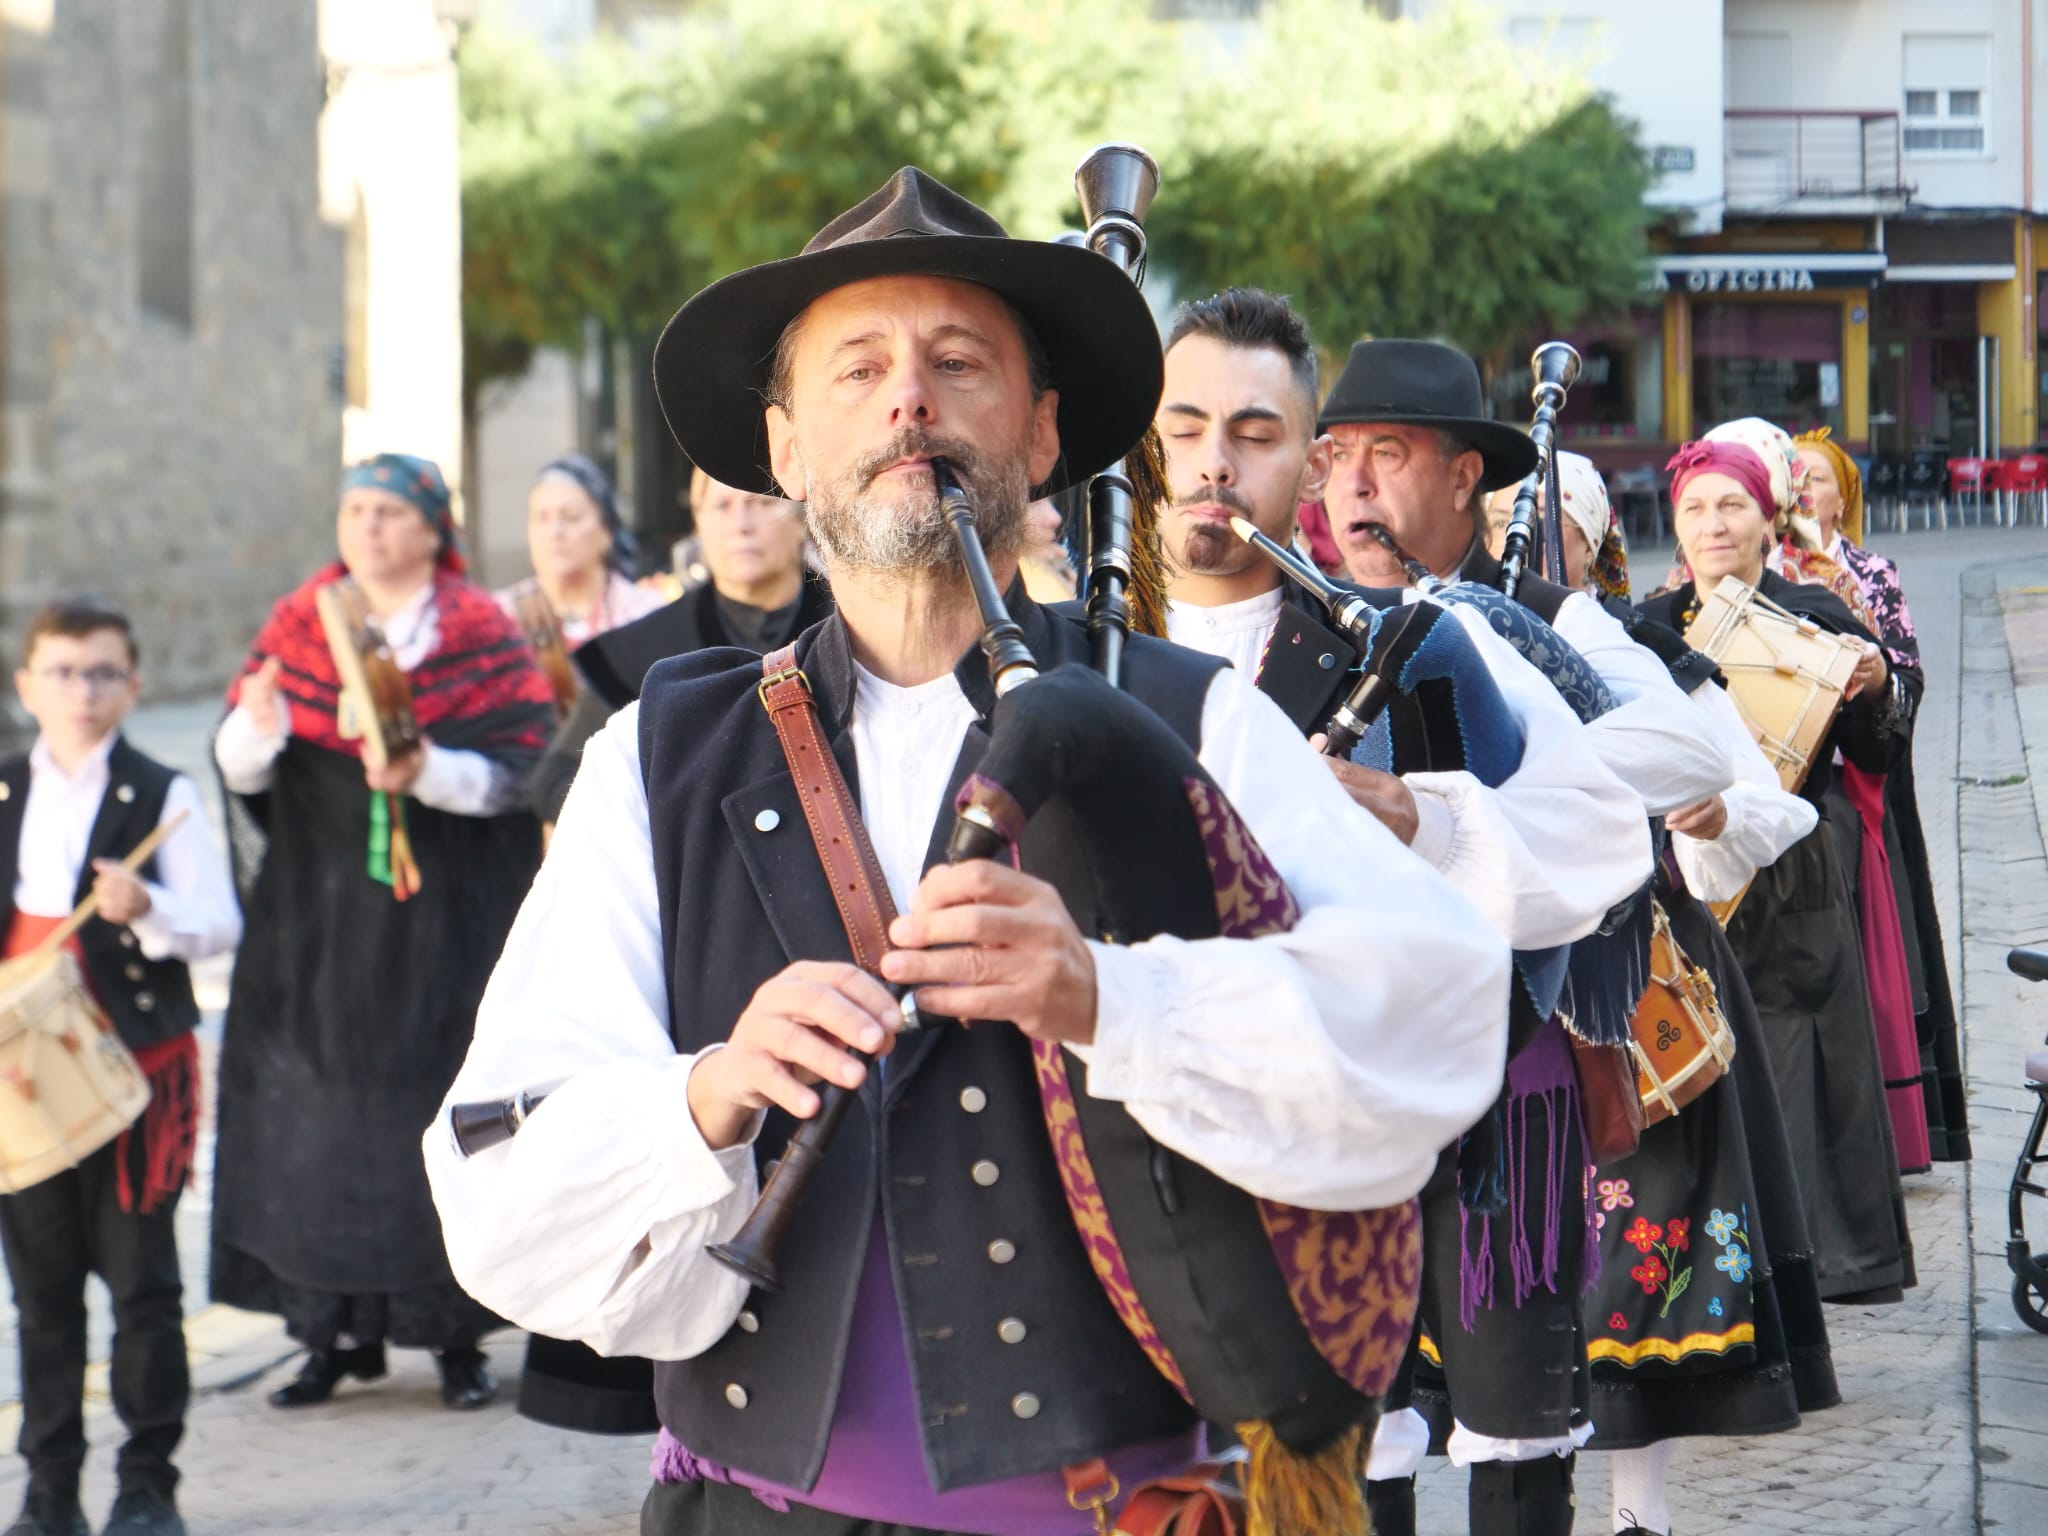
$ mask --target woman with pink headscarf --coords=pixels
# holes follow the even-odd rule
[[[1683,631],[1697,613],[1701,594],[1732,574],[1776,603],[1854,641],[1861,655],[1844,704],[1801,791],[1823,824],[1758,873],[1727,931],[1757,1005],[1789,1131],[1824,1298],[1873,1302],[1899,1299],[1914,1274],[1854,905],[1829,817],[1834,757],[1880,772],[1897,749],[1901,728],[1884,651],[1830,591],[1788,581],[1766,569],[1766,554],[1784,520],[1766,459],[1745,442],[1720,440],[1687,444],[1671,463],[1674,523],[1692,579],[1644,604],[1646,614]]]

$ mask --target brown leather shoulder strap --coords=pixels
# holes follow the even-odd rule
[[[824,735],[808,681],[796,664],[793,643],[765,657],[758,694],[777,732],[801,800],[805,818],[826,873],[857,964],[876,974],[888,948],[887,929],[896,912],[851,792]]]

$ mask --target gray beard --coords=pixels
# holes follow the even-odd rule
[[[921,573],[962,571],[958,544],[934,491],[913,484],[891,494],[875,490],[874,482],[883,471],[910,452],[936,452],[947,458],[967,493],[985,554],[993,561],[1022,552],[1028,532],[1028,468],[1022,447],[1001,455],[981,455],[953,442],[911,436],[860,460],[833,477],[814,479],[799,443],[796,451],[811,493],[805,505],[810,530],[830,567],[906,579]]]

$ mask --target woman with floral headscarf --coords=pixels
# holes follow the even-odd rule
[[[1784,791],[1723,688],[1717,669],[1673,631],[1628,606],[1628,555],[1603,482],[1592,464],[1577,454],[1558,454],[1568,569],[1587,593],[1623,617],[1632,637],[1658,654],[1698,710],[1701,731],[1718,739],[1743,776],[1719,794],[1671,817],[1670,857],[1660,861],[1656,896],[1679,947],[1712,980],[1737,1045],[1730,1073],[1679,1114],[1646,1129],[1636,1153],[1602,1165],[1591,1175],[1602,1264],[1585,1308],[1595,1434],[1587,1449],[1608,1452],[1616,1531],[1662,1532],[1670,1529],[1668,1482],[1673,1441],[1685,1435],[1754,1435],[1788,1428],[1840,1400],[1793,1158],[1760,1021],[1728,939],[1704,902],[1729,896],[1817,825],[1814,808]]]
[[[1927,1159],[1960,1162],[1970,1157],[1966,1101],[1961,1077],[1957,1022],[1914,783],[1912,753],[1901,749],[1883,781],[1884,845],[1903,946],[1918,1055],[1919,1092],[1928,1140]],[[1891,664],[1899,702],[1909,730],[1925,687],[1925,670],[1896,564],[1863,546],[1864,510],[1862,478],[1856,463],[1824,428],[1795,439],[1823,549],[1855,577]]]
[[[1758,873],[1726,930],[1755,1002],[1788,1127],[1823,1298],[1869,1302],[1896,1300],[1915,1279],[1857,925],[1827,800],[1835,757],[1880,771],[1897,748],[1900,726],[1883,649],[1830,592],[1816,585],[1792,583],[1766,569],[1766,555],[1780,519],[1770,466],[1753,447],[1723,438],[1686,445],[1672,462],[1674,521],[1683,555],[1697,582],[1710,588],[1732,574],[1775,603],[1853,641],[1860,655],[1846,698],[1800,792],[1822,824]],[[1683,631],[1698,613],[1700,589],[1690,580],[1643,605],[1649,616]]]
[[[486,592],[466,581],[444,479],[431,461],[386,453],[346,471],[336,527],[338,556],[272,608],[235,683],[213,748],[228,796],[247,922],[235,969],[220,1065],[211,1283],[213,1300],[280,1315],[308,1353],[300,1373],[270,1396],[279,1408],[325,1401],[342,1378],[383,1375],[386,1343],[434,1349],[449,1407],[478,1408],[494,1393],[478,1341],[498,1321],[454,1283],[419,1153],[420,1128],[433,1118],[469,1044],[483,988],[540,858],[539,824],[526,808],[526,780],[552,729],[552,699],[521,632]],[[316,593],[348,577],[410,684],[423,744],[370,768],[345,724],[340,682],[317,609]]]
[[[552,459],[538,469],[527,500],[528,551],[535,574],[497,593],[500,603],[515,614],[521,596],[537,592],[544,596],[568,648],[663,606],[662,594],[639,586],[631,576],[637,549],[631,531],[625,526],[612,482],[595,462],[577,452]]]

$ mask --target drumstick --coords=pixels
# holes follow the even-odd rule
[[[45,937],[33,952],[39,955],[51,953],[60,948],[98,912],[99,894],[95,887],[56,928]],[[168,836],[186,819],[188,812],[182,809],[153,829],[120,864],[127,873],[136,873]]]

